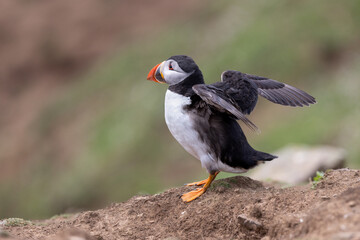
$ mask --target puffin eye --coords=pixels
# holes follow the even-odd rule
[[[169,63],[169,70],[174,70],[171,63]]]

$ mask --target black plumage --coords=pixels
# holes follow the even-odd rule
[[[218,106],[218,110],[222,112],[226,110],[244,122],[249,127],[254,130],[258,128],[249,120],[243,114],[250,114],[255,107],[258,99],[258,94],[272,102],[287,106],[302,106],[316,103],[315,98],[301,90],[286,84],[268,78],[242,73],[238,71],[230,70],[224,72],[221,76],[221,82],[217,82],[209,85],[195,85],[192,87],[197,94],[207,103],[214,106]],[[223,104],[219,104],[220,101],[225,101],[230,105]],[[234,113],[233,107],[234,108],[241,112]]]
[[[185,108],[185,109],[190,115],[194,122],[194,128],[198,131],[200,138],[209,148],[209,152],[215,155],[215,158],[218,159],[227,165],[236,168],[249,169],[257,165],[259,161],[268,161],[276,158],[276,156],[253,149],[248,142],[240,126],[236,121],[236,118],[227,112],[223,112],[216,107],[211,106],[202,100],[199,96],[194,94],[191,98],[192,103]],[[207,169],[212,173],[216,172],[219,169]]]
[[[185,72],[192,72],[192,74],[182,81],[174,85],[169,86],[169,90],[191,98],[191,104],[184,109],[192,115],[193,121],[201,139],[209,146],[209,150],[214,153],[217,159],[232,167],[248,169],[256,165],[258,161],[268,161],[274,159],[276,156],[253,149],[248,142],[240,126],[235,120],[241,120],[251,129],[256,131],[259,129],[245,116],[252,112],[256,105],[259,95],[275,103],[288,106],[307,106],[316,102],[314,98],[303,91],[289,85],[267,78],[243,73],[238,71],[230,70],[223,72],[221,76],[221,81],[207,85],[204,82],[202,73],[194,61],[189,56],[179,55],[168,58],[175,60]]]
[[[305,105],[307,106],[316,102],[314,97],[311,96],[305,92],[292,86],[267,78],[248,74],[242,73],[238,71],[229,70],[231,71],[225,71],[222,75],[222,82],[234,85],[238,82],[247,82],[249,81],[256,85],[257,87],[258,94],[267,99],[275,103],[287,106],[299,106],[301,107]],[[242,99],[245,99],[240,94],[237,95]],[[242,104],[238,102],[239,106]]]

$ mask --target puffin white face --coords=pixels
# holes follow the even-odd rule
[[[188,73],[187,73],[182,69],[181,68],[175,60],[171,59],[169,59],[155,66],[149,73],[147,79],[150,80],[161,83],[166,83],[170,85],[173,85],[178,83],[184,80],[185,79],[195,71]]]

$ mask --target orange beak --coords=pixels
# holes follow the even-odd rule
[[[147,77],[147,80],[149,80],[159,83],[165,83],[165,81],[162,74],[161,69],[161,64],[164,62],[162,62],[158,64],[151,69]]]

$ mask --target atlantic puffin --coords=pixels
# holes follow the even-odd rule
[[[250,146],[237,120],[241,120],[245,125],[255,131],[259,129],[245,116],[252,112],[257,102],[259,95],[272,102],[287,106],[307,106],[316,102],[314,97],[305,92],[294,87],[278,81],[263,77],[248,74],[232,70],[225,71],[221,75],[221,81],[211,84],[205,84],[203,76],[198,66],[191,57],[184,55],[175,55],[158,64],[150,70],[147,79],[159,83],[165,83],[169,85],[165,97],[165,121],[171,133],[184,149],[200,161],[202,165],[209,173],[209,177],[205,180],[187,184],[187,186],[204,186],[195,190],[182,195],[182,201],[189,202],[204,194],[220,171],[234,173],[243,173],[262,162],[273,160],[276,156],[256,150]]]

